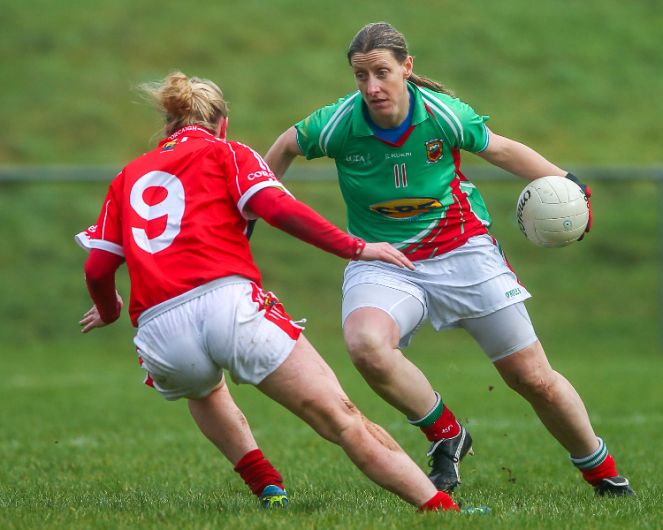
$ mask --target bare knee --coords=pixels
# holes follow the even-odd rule
[[[515,374],[505,380],[509,387],[528,399],[534,399],[538,401],[553,401],[555,394],[556,373],[551,370],[546,371],[533,371]]]
[[[393,353],[394,349],[388,340],[376,330],[360,329],[345,334],[346,345],[351,359],[356,368],[364,375],[373,379],[381,379],[389,370],[392,363],[388,362]]]
[[[361,426],[362,416],[356,406],[346,397],[340,397],[331,401],[321,402],[313,400],[307,401],[304,405],[304,409],[309,411],[309,416],[307,420],[312,427],[323,437],[329,441],[336,444],[341,444],[343,437],[349,432]]]
[[[334,443],[344,447],[351,446],[356,447],[368,443],[379,444],[390,450],[395,451],[400,450],[400,448],[390,435],[379,426],[367,419],[349,399],[345,398],[341,400],[337,410],[329,415],[326,419],[327,423],[327,436],[324,437]]]
[[[219,400],[232,399],[223,379],[204,396],[188,399],[189,407],[201,407],[212,406]]]
[[[352,361],[360,372],[365,376],[381,378],[391,365],[390,359],[398,345],[399,337],[399,329],[392,317],[380,309],[372,308],[362,308],[352,312],[344,323],[343,329],[345,342]]]
[[[508,386],[529,400],[539,400],[552,401],[556,393],[557,385],[560,376],[551,367],[539,342],[532,346],[496,362],[495,366]]]

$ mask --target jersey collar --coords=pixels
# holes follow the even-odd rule
[[[182,136],[193,137],[203,137],[212,139],[216,138],[211,132],[204,128],[197,125],[191,125],[180,128],[169,136],[163,139],[159,144],[160,146],[166,143],[175,141]]]
[[[362,106],[365,104],[360,94],[355,100],[352,114],[353,134],[358,137],[373,136],[373,132],[363,116]],[[414,126],[430,118],[430,116],[426,109],[420,90],[414,83],[407,81],[413,97],[414,112],[413,112],[411,125]]]

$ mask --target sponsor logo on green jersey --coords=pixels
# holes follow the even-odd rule
[[[358,153],[352,153],[345,156],[345,161],[350,164],[371,165],[373,164],[372,155],[371,153],[362,154]]]
[[[443,206],[438,199],[427,197],[415,197],[411,198],[405,198],[386,201],[374,204],[369,207],[372,211],[382,214],[387,217],[398,219],[409,218],[414,217],[433,210],[443,208]]]

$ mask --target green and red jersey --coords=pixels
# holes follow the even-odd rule
[[[363,101],[359,90],[316,111],[295,125],[299,147],[308,160],[324,156],[335,160],[341,191],[347,206],[348,228],[352,234],[371,242],[385,241],[393,244],[412,259],[427,259],[459,247],[472,236],[486,233],[491,221],[485,204],[477,189],[460,171],[460,149],[479,153],[488,146],[488,132],[484,123],[487,117],[477,115],[471,107],[458,99],[409,83],[414,107],[411,126],[395,144],[374,136],[362,110]]]

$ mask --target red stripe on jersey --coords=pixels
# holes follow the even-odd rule
[[[392,142],[383,138],[381,138],[375,134],[375,138],[388,145],[395,147],[400,147],[404,144],[411,134],[414,129],[414,125],[411,125],[399,138],[396,142]]]
[[[466,195],[460,188],[460,183],[467,180],[460,170],[460,151],[453,149],[452,153],[455,166],[456,177],[450,182],[451,194],[454,202],[447,208],[445,214],[421,241],[409,245],[401,250],[412,260],[428,259],[440,254],[450,251],[461,246],[471,237],[489,232],[479,218],[472,212],[471,207]]]
[[[276,325],[292,339],[297,340],[302,332],[303,328],[294,323],[292,319],[278,299],[272,292],[266,292],[257,285],[252,282],[252,300],[258,305],[259,311],[265,311],[265,318]]]
[[[468,181],[468,180],[460,170],[460,166],[461,162],[460,157],[460,151],[457,149],[452,149],[452,157],[454,162],[455,168],[455,172],[458,177],[461,181]]]

